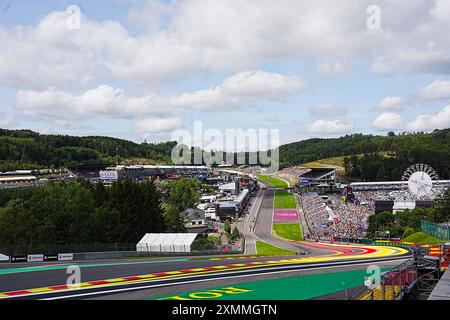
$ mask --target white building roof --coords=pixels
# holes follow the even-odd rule
[[[233,181],[232,183],[225,184],[220,186],[219,187],[220,190],[234,190],[236,189],[236,185]]]
[[[190,252],[191,250],[190,246],[197,236],[197,233],[163,233],[157,234],[147,233],[141,240],[137,245],[137,251],[144,252]]]
[[[248,189],[244,189],[235,201],[238,203],[240,203],[244,200],[247,195],[248,195],[249,191]]]
[[[38,179],[34,176],[20,176],[22,177],[16,176],[18,177],[0,177],[0,182],[4,182],[19,181],[33,181]]]

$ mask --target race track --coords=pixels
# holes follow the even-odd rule
[[[227,259],[212,259],[200,260],[178,259],[159,261],[146,260],[142,261],[122,261],[106,263],[88,264],[84,263],[80,264],[82,283],[77,287],[67,286],[66,281],[68,277],[65,265],[49,265],[35,270],[28,268],[0,269],[0,278],[1,288],[0,299],[45,299],[82,298],[114,294],[152,288],[156,290],[161,287],[179,285],[189,282],[196,282],[215,281],[219,279],[258,276],[258,275],[337,266],[345,266],[369,263],[377,263],[395,260],[403,260],[409,256],[409,251],[403,248],[389,247],[365,247],[309,243],[301,242],[302,246],[317,250],[323,249],[333,253],[315,257],[259,257],[251,258],[247,257]]]
[[[202,257],[154,258],[110,260],[111,261],[72,262],[80,271],[80,283],[76,285],[66,284],[69,277],[67,269],[70,265],[60,263],[32,265],[22,265],[0,264],[0,299],[115,299],[124,299],[128,297],[140,299],[169,292],[176,292],[187,286],[192,289],[219,284],[231,284],[244,279],[263,279],[312,272],[329,272],[333,270],[345,270],[353,268],[366,268],[368,264],[382,265],[400,263],[411,256],[409,250],[403,248],[384,246],[363,246],[330,244],[301,241],[285,241],[272,235],[272,227],[274,190],[260,190],[253,209],[245,223],[253,222],[249,219],[255,219],[255,230],[244,235],[286,249],[296,251],[302,250],[308,253],[303,256],[267,257],[249,256],[220,258]],[[254,241],[248,245],[254,248]]]

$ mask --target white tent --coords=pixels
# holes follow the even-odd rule
[[[137,245],[136,248],[138,252],[191,252],[191,245],[197,236],[197,233],[170,233],[154,234],[148,233],[143,237]]]
[[[411,210],[415,209],[416,205],[416,202],[414,201],[395,201],[394,204],[393,209],[393,213],[404,211],[407,209]]]
[[[328,206],[326,206],[326,210],[329,216],[328,221],[336,221],[336,219],[339,219],[338,215],[336,215],[334,211]]]
[[[221,190],[227,192],[232,192],[232,193],[236,192],[236,183],[234,182],[233,182],[219,186],[219,190]]]
[[[0,261],[9,261],[9,257],[5,255],[1,254],[0,255]]]

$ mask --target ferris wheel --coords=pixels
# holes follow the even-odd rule
[[[425,196],[429,194],[432,190],[433,184],[433,180],[438,180],[439,178],[437,174],[434,169],[430,166],[425,164],[414,164],[404,171],[402,178],[403,181],[408,181],[408,187],[411,193],[419,197]]]

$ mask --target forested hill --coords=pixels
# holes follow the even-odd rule
[[[280,146],[280,160],[282,168],[331,157],[346,156],[344,163],[346,171],[346,176],[355,180],[372,181],[399,180],[405,168],[415,163],[425,163],[433,167],[442,179],[450,179],[450,129],[436,130],[431,133],[408,133],[397,135],[391,132],[386,136],[380,136],[357,134],[331,139],[312,139]],[[382,154],[382,152],[391,152],[390,155]],[[363,154],[365,156],[355,156]]]
[[[398,135],[390,133],[386,136],[355,134],[338,138],[326,139],[311,139],[280,146],[280,160],[281,168],[288,167],[327,158],[344,156],[344,166],[346,170],[346,176],[352,180],[373,181],[398,180],[407,167],[415,163],[425,163],[433,167],[442,179],[450,179],[450,129],[436,130],[431,133],[406,133]],[[177,142],[167,142],[159,144],[137,143],[115,138],[94,136],[82,137],[55,135],[46,135],[28,130],[10,130],[0,129],[0,171],[19,169],[31,169],[43,167],[62,167],[70,165],[89,164],[113,164],[118,161],[122,163],[130,158],[132,162],[146,160],[156,163],[171,163],[171,152]]]
[[[62,167],[70,165],[91,164],[114,164],[118,161],[123,161],[134,158],[151,160],[158,163],[171,163],[170,159],[171,151],[177,142],[167,142],[159,144],[151,144],[145,143],[139,144],[125,140],[107,137],[94,136],[82,137],[58,135],[46,135],[28,130],[12,130],[0,129],[0,171],[22,169],[32,169],[46,167]]]

